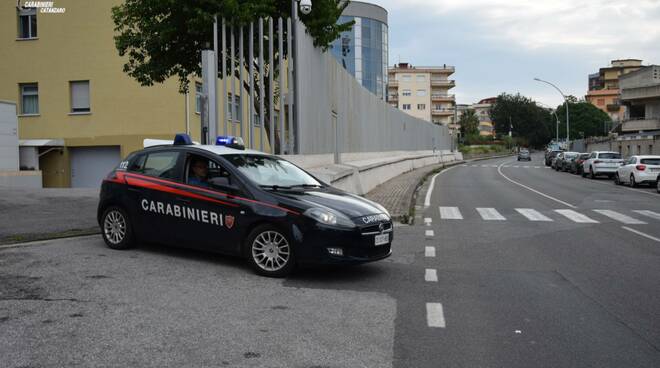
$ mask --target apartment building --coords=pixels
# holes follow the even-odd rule
[[[475,115],[478,117],[479,121],[478,129],[481,136],[494,136],[495,134],[494,125],[491,119],[490,114],[490,110],[493,105],[497,101],[497,97],[489,97],[491,98],[482,99],[477,103],[470,105],[470,109],[472,109],[475,111]]]
[[[621,104],[620,99],[619,79],[621,76],[637,70],[642,67],[642,60],[636,59],[620,59],[611,61],[611,66],[600,68],[598,73],[590,74],[588,83],[589,89],[586,96],[586,100],[606,113],[615,121],[619,121],[623,119],[625,112],[625,107]]]
[[[200,140],[201,127],[200,114],[202,85],[192,80],[189,97],[180,93],[177,79],[145,88],[122,71],[125,59],[118,56],[114,43],[114,25],[111,18],[111,8],[123,2],[119,0],[98,2],[90,1],[56,0],[53,6],[66,11],[57,13],[41,11],[37,8],[21,8],[11,1],[0,2],[0,53],[3,57],[0,63],[0,99],[17,103],[21,166],[42,172],[43,187],[98,187],[100,180],[127,154],[141,148],[145,138],[172,139],[175,133],[188,131],[195,140]],[[220,115],[230,120],[231,132],[237,132],[241,117],[248,116],[247,105],[240,105],[240,86],[234,80],[236,94],[227,96],[227,103],[219,103]],[[261,142],[257,131],[254,142]],[[224,113],[226,105],[231,107]]]
[[[455,87],[455,81],[449,79],[456,69],[452,66],[425,66],[415,67],[407,63],[400,63],[388,70],[388,92],[387,99],[391,106],[398,108],[412,116],[432,122],[436,124],[447,125],[454,124],[455,104],[455,96],[448,91]]]

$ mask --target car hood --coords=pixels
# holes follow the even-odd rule
[[[353,219],[365,216],[384,213],[374,203],[364,198],[355,195],[331,188],[323,188],[321,189],[295,191],[271,191],[273,195],[295,201],[298,207],[326,207],[337,211]]]

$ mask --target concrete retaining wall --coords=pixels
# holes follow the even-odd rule
[[[0,171],[0,186],[6,187],[21,188],[42,188],[42,171]]]

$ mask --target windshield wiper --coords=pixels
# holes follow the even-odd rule
[[[311,188],[319,188],[323,186],[319,184],[295,184],[297,185],[293,185],[290,187],[294,187]]]
[[[274,190],[276,191],[280,189],[290,189],[293,187],[289,186],[271,185],[260,185],[261,188]]]

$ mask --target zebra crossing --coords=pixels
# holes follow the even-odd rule
[[[494,208],[482,207],[467,210],[449,206],[440,206],[439,211],[440,219],[444,221],[450,221],[463,220],[474,217],[475,212],[482,221],[504,221],[521,219],[536,222],[552,222],[560,220],[568,220],[575,223],[586,224],[596,224],[610,220],[627,225],[641,225],[648,224],[649,219],[660,220],[660,213],[649,210],[635,210],[630,214],[620,212],[608,209],[597,209],[585,210],[581,212],[571,209],[556,209],[543,212],[529,208],[514,208],[513,211],[505,211]],[[465,212],[469,216],[464,216]],[[430,218],[427,222],[430,224]]]
[[[516,165],[509,164],[505,165],[502,165],[503,168],[513,168],[534,169],[550,169],[552,168],[546,166],[540,165]],[[500,165],[484,164],[462,164],[459,166],[464,167],[470,167],[491,168],[498,168],[499,166]]]

